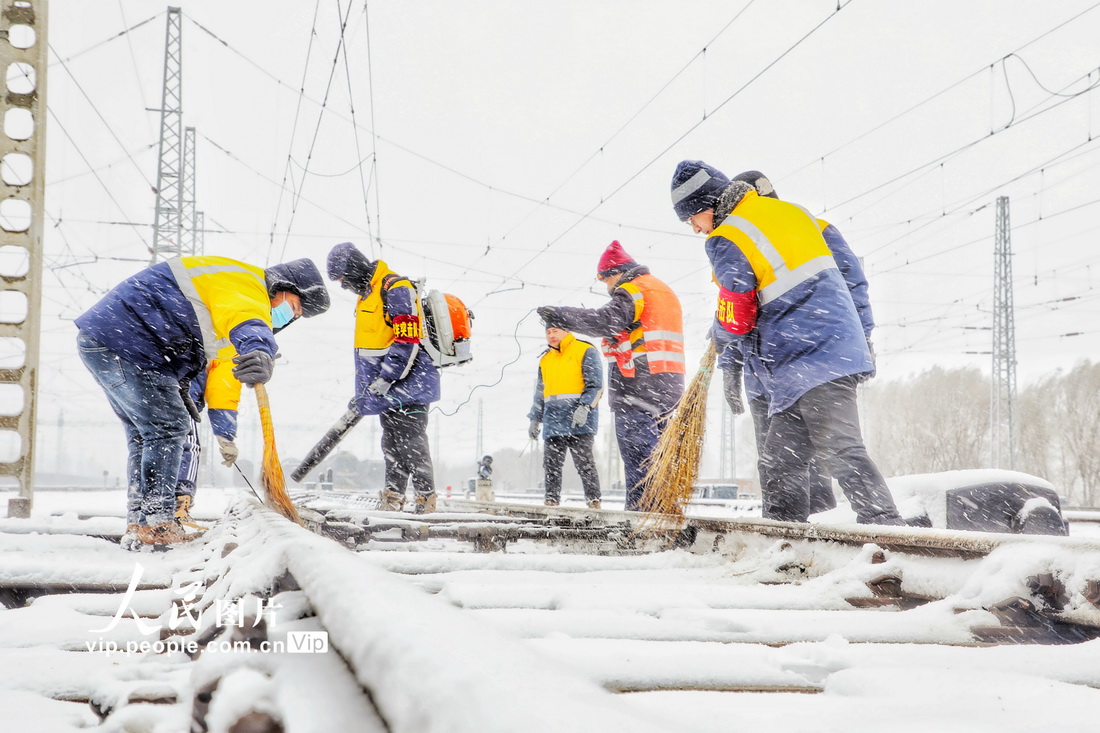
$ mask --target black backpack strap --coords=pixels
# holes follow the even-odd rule
[[[391,273],[383,277],[380,285],[381,295],[384,311],[383,310],[384,319],[387,325],[392,326],[392,320],[387,311],[388,307],[387,296],[388,291],[399,281],[407,281],[412,285],[411,281],[400,275],[395,273]]]

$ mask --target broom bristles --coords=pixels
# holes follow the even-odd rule
[[[254,384],[259,409],[261,425],[264,442],[261,483],[265,496],[265,503],[291,521],[301,525],[301,519],[286,490],[284,474],[277,452],[269,399],[263,384]]]
[[[699,369],[668,419],[655,448],[648,461],[645,479],[646,488],[642,498],[642,506],[646,512],[640,523],[643,528],[666,524],[679,525],[685,516],[685,507],[692,497],[699,470],[699,463],[705,437],[707,396],[716,361],[717,351],[711,340],[700,364]]]

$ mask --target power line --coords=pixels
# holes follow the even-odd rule
[[[371,253],[374,257],[374,248],[371,217],[369,209],[368,188],[363,173],[362,163],[363,159],[358,132],[358,126],[355,119],[355,109],[353,87],[350,66],[347,55],[347,44],[345,40],[345,24],[340,26],[341,45],[348,95],[353,135],[356,151],[356,156],[360,161],[357,166],[363,197],[363,203],[367,224],[368,235],[371,239]],[[376,169],[376,150],[373,155],[372,172]],[[373,89],[371,91],[372,130],[373,128]],[[381,249],[381,238],[379,230],[378,241]],[[340,0],[337,0],[337,8],[339,13]],[[368,50],[369,48],[369,29],[368,31]],[[364,2],[364,14],[367,6]]]
[[[853,0],[849,0],[844,5],[838,4],[837,9],[817,24],[724,100],[715,107],[711,113],[692,125],[641,168],[590,209],[577,220],[544,246],[539,252],[513,272],[509,277],[510,280],[531,264],[605,203],[616,195],[645,171],[659,160],[671,149],[713,116],[789,54],[797,48],[839,13],[842,8],[850,5]]]
[[[539,205],[534,208],[500,238],[504,239],[529,218],[536,211],[555,195],[600,154],[674,82],[701,56],[705,56],[706,50],[718,40],[733,23],[745,13],[755,0],[750,0],[734,16],[730,21],[725,24],[719,31],[676,72],[606,140],[586,159],[571,173],[552,190]]]
[[[91,51],[122,37],[160,17],[166,11],[161,11],[146,19],[84,49],[64,59],[59,58],[57,63],[62,63],[73,60]],[[53,66],[53,63],[48,66]]]
[[[124,216],[127,214],[110,189],[94,169],[76,142],[69,133],[61,121],[51,108],[47,108],[48,113],[53,119],[55,123],[72,145],[74,149],[92,173],[100,185],[114,204]],[[137,227],[133,227],[141,242],[151,254],[153,251]]]
[[[371,43],[369,13],[369,2],[364,0],[363,11],[366,37],[368,82],[371,127],[372,155],[371,175],[375,194],[375,205],[378,218],[378,237],[379,247],[381,250],[381,215],[378,173],[377,139],[375,115],[375,106],[373,78],[372,47]],[[372,243],[371,251],[373,257],[374,251]],[[368,212],[368,230],[369,226],[369,210]]]
[[[321,127],[327,107],[329,96],[339,60],[341,51],[344,45],[344,31],[353,4],[349,2],[347,13],[342,20],[341,27],[341,34],[333,60],[320,110],[314,132],[306,158],[305,167],[307,171],[319,136]],[[286,249],[302,192],[305,184],[304,178],[295,191],[289,219],[280,256],[280,261],[285,258]]]
[[[284,169],[283,179],[279,187],[279,195],[276,202],[276,207],[269,236],[269,258],[283,198],[282,194],[286,189],[286,182],[290,172],[291,157],[293,152],[293,145],[300,116],[302,101],[305,96],[305,82],[315,36],[317,19],[319,11],[320,0],[317,0],[308,43],[301,84],[299,89],[297,102],[289,140],[287,159]],[[188,16],[185,16],[203,31],[220,42],[227,48],[239,54],[226,43]],[[283,84],[277,78],[278,83]],[[266,75],[271,75],[265,71]]]
[[[900,113],[862,133],[821,156],[810,161],[786,176],[789,178],[818,163],[846,148],[936,99],[982,73],[994,64],[987,64],[972,72],[961,79]],[[1032,39],[1001,59],[1016,55],[1021,51],[1045,37],[1070,24],[1100,6],[1099,2],[1067,20],[1057,25]]]
[[[71,70],[65,61],[60,61],[61,65],[72,80],[81,94],[106,128],[112,137],[122,150],[151,190],[155,190],[155,187],[132,156],[127,148],[104,117]],[[56,52],[51,45],[49,47],[52,53],[56,56]]]
[[[882,183],[853,196],[838,204],[834,205],[834,209],[842,207],[881,189],[893,184],[918,172],[946,161],[971,148],[997,135],[1024,123],[1028,122],[1067,103],[1080,96],[1096,89],[1100,84],[1100,79],[1083,90],[1066,97],[1051,105],[1019,119],[1014,119],[1001,128],[968,142],[961,146],[932,160],[919,165]],[[1080,81],[1082,77],[1070,84]]]

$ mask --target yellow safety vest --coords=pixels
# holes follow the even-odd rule
[[[585,389],[583,374],[583,359],[588,349],[596,348],[591,344],[578,339],[570,332],[560,343],[558,349],[549,349],[540,359],[540,366],[543,382],[543,397],[547,401],[578,399]]]
[[[837,269],[837,265],[821,233],[823,228],[813,216],[801,206],[760,196],[754,191],[749,191],[735,209],[709,236],[720,236],[734,243],[748,260],[757,278],[757,300],[760,305],[765,305],[786,293],[799,284],[828,269]]]
[[[357,302],[354,346],[360,356],[385,356],[396,337],[423,338],[423,316],[420,303],[412,284],[408,279],[397,276],[383,261],[378,260],[370,285],[368,295]],[[404,329],[408,332],[395,333],[395,326],[385,312],[383,290],[389,291],[398,288],[409,288],[410,298],[415,305],[417,317],[416,323],[398,324],[398,328]]]
[[[194,309],[203,339],[204,351],[207,359],[215,359],[220,349],[230,345],[229,334],[235,327],[249,320],[259,320],[271,328],[271,305],[263,269],[230,258],[210,256],[188,257],[169,259],[168,264],[178,286]]]

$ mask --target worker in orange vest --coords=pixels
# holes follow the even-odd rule
[[[669,415],[683,393],[685,368],[683,322],[680,301],[669,286],[651,274],[649,268],[633,260],[617,240],[605,249],[598,263],[597,276],[607,287],[612,301],[597,309],[553,306],[539,307],[538,312],[545,322],[554,322],[568,330],[595,337],[602,337],[602,350],[608,362],[609,403],[615,419],[616,436],[626,475],[626,510],[639,511],[645,486],[646,465]]]

